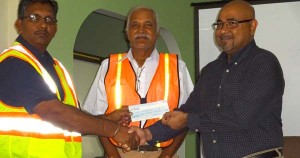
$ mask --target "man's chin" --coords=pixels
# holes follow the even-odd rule
[[[137,49],[145,49],[149,48],[149,44],[143,43],[138,43],[140,44],[136,44],[131,47],[133,47]]]
[[[47,44],[49,44],[51,40],[52,39],[50,39],[47,37],[43,36],[39,36],[39,38],[37,38],[36,42],[42,45],[49,43]]]
[[[232,44],[228,43],[224,43],[224,44],[220,46],[220,47],[223,52],[227,52],[232,50],[233,48]]]

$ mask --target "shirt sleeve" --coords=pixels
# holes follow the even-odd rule
[[[105,59],[101,64],[99,68],[96,76],[94,80],[82,107],[84,111],[86,111],[94,115],[97,115],[104,114],[108,106],[107,100],[107,96],[106,94],[104,81],[108,68],[108,59]]]
[[[23,107],[30,113],[32,113],[34,107],[42,101],[48,100],[57,99],[56,94],[51,91],[41,75],[28,63],[20,59],[10,57],[1,62],[0,73],[1,71],[0,80],[1,80],[0,85],[1,89],[0,90],[1,101],[9,105],[19,107]]]
[[[180,130],[174,130],[169,127],[170,126],[163,125],[161,121],[157,121],[156,123],[148,127],[149,130],[152,135],[152,140],[147,142],[149,144],[153,146],[157,143],[166,141],[173,138],[178,135],[182,133],[184,131],[188,129],[186,128],[184,128]]]
[[[179,59],[179,72],[180,88],[180,92],[179,107],[186,102],[187,99],[192,91],[194,86],[187,68],[185,63],[183,61]]]

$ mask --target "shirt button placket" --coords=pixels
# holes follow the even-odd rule
[[[212,142],[214,144],[218,143],[217,142],[215,138],[214,138]],[[212,132],[215,133],[215,129],[212,129]]]

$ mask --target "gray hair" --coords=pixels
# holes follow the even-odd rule
[[[155,18],[156,26],[157,24],[156,32],[159,33],[159,28],[160,28],[158,20],[158,16],[156,12],[151,8],[144,6],[136,6],[132,8],[131,8],[129,12],[128,11],[127,21],[125,29],[126,33],[128,33],[130,21],[130,16],[131,18],[132,13],[138,10],[144,9],[149,10],[154,14]]]

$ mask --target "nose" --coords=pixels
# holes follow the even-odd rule
[[[42,20],[41,20],[38,22],[39,28],[46,28],[47,26],[47,24],[43,18]]]
[[[144,26],[141,25],[138,29],[138,32],[144,32],[145,31]]]

